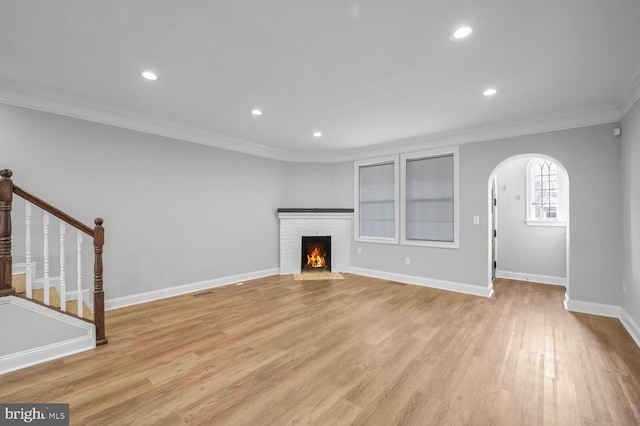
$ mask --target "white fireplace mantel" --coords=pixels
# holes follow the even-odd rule
[[[280,224],[280,274],[296,274],[301,272],[302,236],[331,236],[331,272],[348,272],[350,266],[351,252],[353,209],[278,209],[278,216]]]

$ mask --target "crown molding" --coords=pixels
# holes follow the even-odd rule
[[[127,110],[104,105],[79,98],[37,88],[22,86],[16,84],[10,85],[4,84],[0,89],[0,103],[51,113],[156,135],[214,147],[252,155],[280,160],[283,153],[277,150],[242,140],[219,135],[159,118]]]
[[[640,58],[639,58],[632,74],[626,83],[619,92],[616,98],[616,104],[621,113],[621,118],[627,114],[640,98]]]
[[[615,122],[619,121],[624,115],[616,105],[602,105],[590,108],[536,116],[496,123],[487,126],[394,141],[348,150],[339,150],[317,153],[310,157],[308,152],[284,151],[241,140],[219,135],[159,118],[114,107],[99,104],[75,97],[26,86],[4,84],[0,89],[0,103],[37,110],[175,139],[277,160],[291,162],[306,162],[333,163],[351,161],[368,157],[381,156],[432,148],[473,143],[568,129]],[[630,93],[640,94],[640,72],[637,72],[629,85],[633,89],[625,96],[625,108],[633,97]]]
[[[508,121],[496,123],[483,127],[472,128],[464,130],[402,140],[339,153],[334,157],[333,161],[347,161],[361,159],[365,157],[376,157],[414,151],[416,150],[468,144],[555,131],[563,130],[617,122],[623,117],[615,105],[602,105],[596,107],[580,110],[566,111],[558,113],[534,116]]]

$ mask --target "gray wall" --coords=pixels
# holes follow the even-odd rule
[[[89,224],[97,215],[104,216],[107,232],[105,284],[107,299],[201,281],[278,267],[278,225],[275,212],[278,207],[353,207],[353,164],[289,164],[45,113],[0,105],[0,167],[14,169],[16,183],[55,204]],[[621,139],[613,137],[610,124],[460,146],[461,216],[460,250],[361,243],[353,245],[352,264],[356,267],[487,287],[488,283],[488,178],[500,162],[516,154],[541,153],[557,158],[567,169],[571,185],[571,214],[570,297],[575,300],[620,305],[622,301],[622,225],[616,218],[622,217],[620,187]],[[318,179],[328,184],[317,193],[308,189]],[[481,216],[481,225],[472,225],[474,215]],[[632,189],[637,192],[638,178],[634,175]],[[411,266],[404,266],[404,257],[412,257]],[[253,237],[252,244],[245,244],[244,239]]]
[[[624,256],[623,260],[624,282],[625,293],[623,299],[623,307],[636,323],[640,325],[640,166],[640,103],[637,103],[622,121],[622,170],[623,238]]]
[[[464,145],[460,146],[460,228],[460,250],[362,243],[354,243],[351,263],[356,267],[449,281],[486,287],[488,282],[488,180],[497,165],[509,157],[522,154],[545,154],[555,158],[566,167],[570,183],[570,230],[571,244],[569,274],[571,299],[619,306],[621,302],[622,263],[621,228],[619,218],[621,214],[620,177],[621,153],[620,139],[612,136],[614,124],[609,124]],[[480,215],[480,225],[473,225],[472,218]],[[404,266],[404,257],[411,257],[411,265]],[[357,247],[362,247],[362,254],[357,254]]]
[[[348,162],[330,164],[316,163],[287,163],[286,168],[285,199],[285,204],[280,207],[303,208],[353,208],[354,199],[353,194],[353,162]]]
[[[527,206],[526,169],[528,163],[532,157],[517,158],[499,167],[496,174],[497,182],[497,246],[498,250],[497,259],[498,270],[501,271],[566,278],[566,227],[530,226],[525,223]]]
[[[88,224],[98,215],[105,219],[106,238],[105,253],[105,291],[107,299],[207,280],[278,267],[278,225],[275,212],[284,202],[285,164],[281,162],[198,145],[75,119],[0,104],[0,167],[13,169],[15,183]]]

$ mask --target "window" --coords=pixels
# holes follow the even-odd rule
[[[362,162],[356,162],[355,172],[356,214],[356,225],[355,239],[361,241],[373,241],[391,243],[398,243],[398,165],[397,156],[370,160]]]
[[[565,172],[549,159],[541,158],[533,158],[528,162],[526,171],[527,185],[527,224],[537,226],[561,226],[565,225],[565,220],[566,191],[567,189]]]
[[[427,151],[355,162],[355,241],[362,241],[424,246],[452,248],[459,248],[459,168],[458,147]]]
[[[430,151],[401,155],[402,173],[401,198],[403,202],[402,244],[455,248],[459,247],[458,200],[458,148],[441,151]]]

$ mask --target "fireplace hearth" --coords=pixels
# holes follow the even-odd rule
[[[331,236],[301,236],[301,272],[310,271],[331,271]]]

